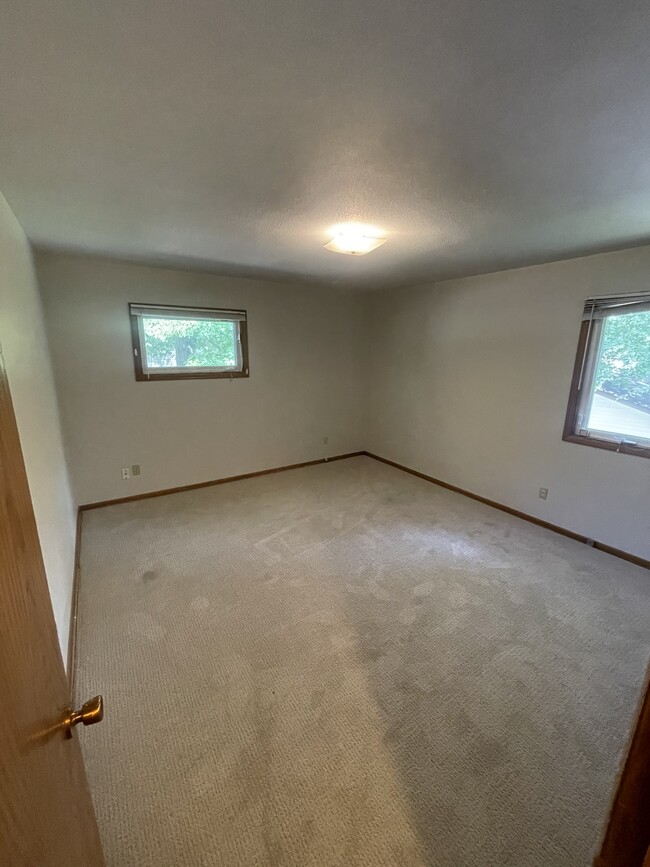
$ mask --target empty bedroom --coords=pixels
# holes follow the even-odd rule
[[[650,866],[650,129],[650,6],[640,2],[368,0],[240,0],[85,3],[80,0],[4,0],[0,16],[0,864],[12,867],[611,867]]]

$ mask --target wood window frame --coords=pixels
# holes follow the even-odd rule
[[[132,307],[145,306],[130,302],[129,310],[135,377],[137,382],[209,379],[224,379],[249,378],[249,360],[247,318],[247,311],[224,308],[200,308],[206,311],[230,313],[241,312],[246,316],[239,323],[239,337],[241,350],[242,366],[241,370],[206,371],[187,369],[179,373],[151,373],[145,372],[142,362],[143,354],[140,331],[138,320],[139,316],[132,312]],[[165,309],[183,311],[196,310],[196,307],[176,305],[159,305]]]
[[[578,411],[583,390],[591,387],[591,383],[594,372],[595,360],[593,353],[589,353],[591,342],[598,338],[592,322],[585,320],[581,324],[577,349],[562,439],[566,442],[575,443],[622,454],[633,455],[650,459],[650,448],[636,445],[632,443],[619,442],[590,435],[576,433]]]

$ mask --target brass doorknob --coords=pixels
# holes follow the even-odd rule
[[[101,695],[97,695],[84,703],[82,707],[76,711],[68,710],[64,722],[67,738],[72,737],[72,728],[80,723],[86,726],[100,722],[103,718],[104,713],[103,698]]]

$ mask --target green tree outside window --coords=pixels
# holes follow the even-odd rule
[[[146,349],[147,363],[149,368],[182,367],[210,367],[221,368],[234,367],[238,364],[237,351],[237,331],[235,322],[217,320],[156,318],[143,316],[142,327]]]
[[[595,376],[595,390],[611,398],[634,406],[639,409],[650,411],[650,311],[610,316],[605,319],[598,361]]]

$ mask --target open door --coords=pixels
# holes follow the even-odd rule
[[[95,867],[105,864],[78,740],[71,727],[77,721],[89,721],[69,713],[69,687],[61,658],[24,463],[4,365],[0,354],[0,825],[0,864],[15,867],[61,867],[73,864]]]
[[[628,752],[619,781],[601,851],[593,867],[650,867],[650,671],[646,681],[646,689]]]

